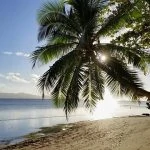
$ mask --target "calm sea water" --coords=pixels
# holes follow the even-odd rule
[[[70,115],[69,120],[68,122],[66,120],[65,115],[62,109],[58,109],[54,107],[51,101],[47,100],[29,100],[23,99],[25,100],[7,99],[1,99],[0,102],[0,141],[9,140],[17,138],[27,134],[31,132],[39,130],[40,127],[51,126],[56,125],[56,124],[75,122],[85,120],[101,119],[114,117],[115,116],[119,116],[138,115],[144,113],[150,113],[150,111],[146,107],[145,102],[142,102],[140,106],[136,103],[129,102],[125,101],[123,101],[116,103],[103,103],[98,105],[98,107],[93,114],[88,113],[87,111],[82,108],[80,108],[75,112]]]

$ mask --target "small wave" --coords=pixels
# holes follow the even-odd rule
[[[25,120],[40,119],[44,119],[57,118],[63,118],[67,116],[52,116],[50,117],[39,117],[25,118],[21,118],[7,119],[1,119],[0,122],[7,121],[15,121],[18,120],[16,121]],[[71,116],[68,117],[80,117],[81,116],[81,117],[86,115],[71,115]]]
[[[52,105],[50,104],[23,104],[25,105],[21,104],[0,104],[0,106],[13,106],[11,105],[16,106],[43,106]]]

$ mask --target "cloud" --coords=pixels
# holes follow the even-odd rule
[[[20,73],[15,73],[11,72],[9,73],[5,74],[7,75],[0,74],[1,79],[2,78],[6,78],[5,79],[13,82],[22,83],[31,83],[29,81],[24,79],[25,78],[22,78]]]
[[[3,54],[8,55],[12,55],[14,53],[6,51],[4,52],[3,53]]]
[[[16,53],[6,51],[4,52],[3,53],[3,54],[8,55],[14,55],[18,56],[29,57],[31,55],[29,53],[19,52],[14,52]]]
[[[40,75],[35,74],[31,74],[30,76],[30,80],[27,80],[21,76],[21,74],[17,72],[10,72],[6,74],[1,74],[0,72],[0,78],[2,78],[13,82],[22,83],[37,83],[40,77]]]
[[[6,79],[14,82],[24,83],[28,83],[30,82],[21,77],[20,73],[8,73],[6,77]]]
[[[0,84],[0,88],[2,88],[6,86],[5,84],[1,83]]]
[[[31,81],[35,83],[37,83],[37,82],[39,79],[40,75],[35,74],[31,74]]]
[[[29,57],[31,55],[29,53],[17,52],[15,54],[16,56],[20,56]]]
[[[2,74],[0,74],[0,76],[1,78],[6,77]]]
[[[19,76],[20,76],[20,73],[16,73],[10,72],[6,74],[10,75],[8,76],[14,76],[12,75]]]
[[[24,57],[29,57],[31,55],[27,53],[26,54],[25,52]]]
[[[2,83],[0,83],[0,92],[4,92],[4,91],[6,87],[6,85]]]

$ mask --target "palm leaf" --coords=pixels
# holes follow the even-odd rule
[[[82,83],[84,79],[83,69],[81,68],[82,66],[82,61],[79,61],[77,66],[76,66],[71,80],[70,83],[69,87],[67,91],[66,96],[64,107],[65,113],[66,113],[66,117],[68,117],[68,113],[69,113],[78,107],[79,99],[79,94],[82,88]]]
[[[134,71],[129,70],[126,65],[122,62],[118,60],[116,58],[110,57],[106,64],[102,63],[96,59],[94,60],[98,67],[100,67],[107,75],[107,80],[106,78],[107,85],[111,88],[112,92],[118,91],[114,94],[123,94],[127,95],[128,94],[132,96],[135,92],[137,90],[142,88],[142,84],[138,77],[136,72]],[[116,90],[118,89],[119,91]],[[118,86],[119,85],[121,86]],[[119,88],[116,88],[117,87]]]
[[[59,78],[59,77],[63,75],[67,69],[68,68],[69,68],[71,64],[74,64],[77,60],[78,56],[77,55],[77,51],[73,51],[69,53],[62,57],[53,64],[48,71],[43,74],[39,80],[38,85],[39,88],[42,92],[44,96],[44,93],[45,89],[49,91],[51,91],[54,87],[56,83]]]
[[[58,30],[62,31],[64,30],[70,33],[76,33],[76,35],[79,31],[79,29],[74,23],[74,18],[69,15],[73,15],[72,14],[68,14],[65,9],[65,6],[63,2],[56,2],[52,3],[47,3],[43,6],[39,12],[38,16],[38,20],[40,25],[39,33],[38,37],[39,41],[44,39],[48,36],[52,34],[54,33],[52,32],[57,32]]]
[[[56,62],[50,67],[48,71],[43,74],[39,80],[38,85],[44,96],[45,90],[49,91],[56,106],[63,107],[67,118],[69,113],[79,107],[79,101],[84,102],[84,105],[92,111],[96,105],[97,101],[103,99],[104,90],[105,84],[110,88],[111,92],[117,95],[127,95],[133,98],[142,93],[144,95],[149,96],[149,92],[143,90],[141,82],[137,75],[138,73],[129,69],[127,65],[129,63],[143,70],[145,69],[150,60],[149,53],[140,48],[141,47],[136,48],[128,44],[126,45],[122,43],[121,44],[115,39],[114,43],[105,45],[101,43],[100,38],[102,36],[112,35],[117,32],[123,27],[131,27],[134,31],[142,31],[143,23],[139,25],[142,29],[138,30],[134,29],[134,22],[136,26],[141,20],[147,22],[148,11],[142,8],[146,5],[137,0],[133,2],[127,1],[125,3],[117,1],[116,9],[111,12],[109,17],[105,18],[105,13],[109,13],[109,7],[111,2],[107,0],[68,0],[64,1],[51,2],[44,5],[39,12],[38,17],[40,28],[38,37],[39,41],[45,39],[46,41],[46,46],[40,47],[35,51],[33,52],[31,57],[33,62],[33,67],[38,62],[44,64],[56,59]],[[146,31],[142,36],[143,43],[145,42],[147,35]],[[103,61],[101,57],[103,54],[107,56],[107,60]]]
[[[55,106],[60,107],[60,106],[64,106],[64,105],[66,98],[67,93],[72,77],[73,74],[75,69],[74,63],[73,63],[71,64],[70,65],[70,66],[66,68],[65,73],[66,74],[62,74],[55,85],[55,86],[52,91],[52,98],[54,102]]]
[[[40,47],[31,54],[32,64],[33,62],[33,67],[35,67],[35,65],[37,62],[41,62],[43,64],[47,64],[47,63],[55,58],[56,58],[60,57],[64,55],[73,49],[70,49],[74,47],[72,46],[76,43],[56,43],[58,44],[49,45],[42,47]]]
[[[64,75],[62,75],[58,80],[54,88],[51,93],[52,93],[52,98],[54,103],[56,107],[60,107],[64,105],[63,104],[65,100],[65,96],[63,92],[61,91],[63,91],[62,86],[64,83]]]
[[[85,80],[83,86],[83,90],[82,94],[84,102],[86,107],[90,109],[91,112],[96,106],[97,102],[97,101],[103,99],[104,89],[104,82],[103,77],[101,71],[97,66],[91,65],[91,63],[90,62],[86,64]]]
[[[102,52],[102,51],[106,53],[107,52],[109,52],[109,56],[110,55],[114,56],[122,61],[124,61],[124,62],[129,64],[133,64],[133,66],[138,68],[145,72],[146,71],[148,67],[148,63],[150,62],[150,53],[143,50],[137,48],[125,47],[112,44],[109,44],[105,45],[101,45],[98,47],[98,51],[101,52]]]

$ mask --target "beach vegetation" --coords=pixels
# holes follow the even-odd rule
[[[103,100],[105,89],[107,86],[113,95],[121,96],[125,95],[130,97],[132,100],[136,99],[138,95],[150,96],[149,92],[144,90],[142,81],[139,79],[137,69],[147,73],[148,66],[150,62],[150,55],[147,50],[149,46],[149,20],[148,13],[150,4],[149,1],[143,0],[140,1],[136,0],[132,1],[128,0],[123,1],[109,0],[60,0],[58,1],[51,1],[44,4],[38,12],[38,20],[39,26],[38,41],[46,41],[46,44],[37,48],[32,54],[33,67],[37,64],[48,64],[53,61],[54,62],[44,74],[40,78],[38,84],[39,89],[42,91],[44,98],[44,92],[47,91],[51,94],[51,98],[54,102],[56,106],[63,106],[66,116],[78,107],[81,101],[87,109],[93,110],[99,100]],[[133,67],[133,69],[129,68],[129,65]]]

